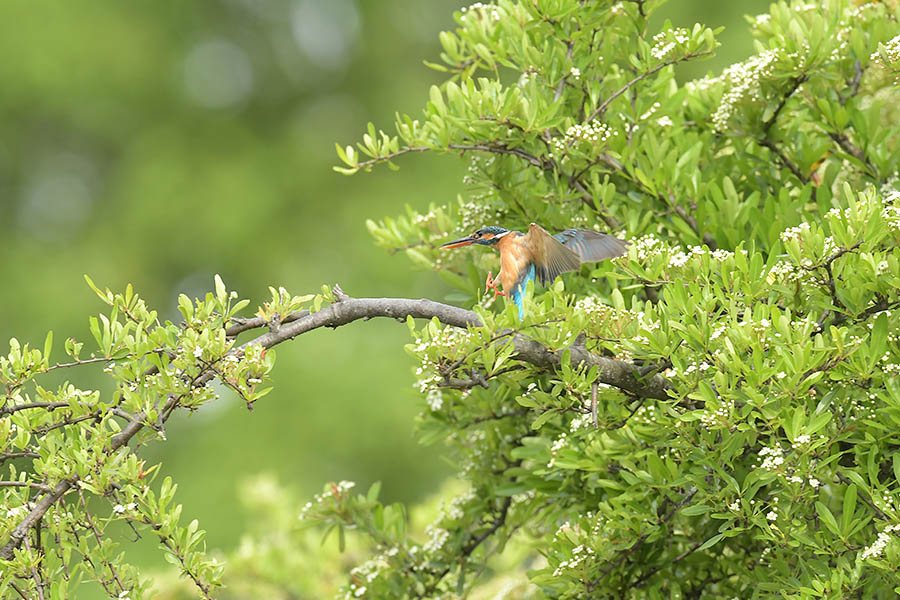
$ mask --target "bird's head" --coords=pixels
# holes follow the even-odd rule
[[[507,235],[511,231],[502,227],[496,226],[487,226],[479,229],[468,236],[444,244],[439,247],[444,249],[461,247],[473,244],[477,244],[487,246],[492,246],[497,244],[503,236]]]

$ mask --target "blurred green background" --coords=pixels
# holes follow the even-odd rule
[[[192,296],[211,290],[213,273],[220,273],[228,286],[258,304],[267,297],[267,285],[282,285],[298,295],[338,281],[350,295],[443,296],[447,290],[435,275],[413,271],[406,259],[373,248],[363,221],[400,212],[405,204],[451,203],[462,190],[463,164],[452,157],[417,155],[402,161],[400,174],[384,170],[349,178],[333,173],[334,143],[355,143],[369,120],[388,129],[395,111],[418,113],[426,100],[428,86],[442,79],[421,62],[438,58],[437,32],[453,28],[452,10],[467,4],[448,0],[240,0],[121,2],[110,0],[83,2],[8,0],[0,4],[0,237],[0,335],[40,344],[50,328],[59,342],[69,336],[88,341],[87,316],[103,308],[81,278],[87,272],[98,285],[121,290],[129,281],[163,317],[178,320],[175,299],[180,291]],[[177,480],[186,518],[199,518],[212,548],[233,549],[247,523],[237,498],[238,482],[267,471],[308,496],[330,480],[382,481],[385,500],[416,502],[452,472],[437,448],[418,448],[413,436],[418,400],[412,389],[411,362],[401,349],[408,340],[405,326],[374,321],[335,331],[318,331],[279,347],[274,390],[249,413],[229,395],[190,418],[179,415],[169,426],[167,443],[148,446],[149,457]],[[683,78],[718,71],[752,51],[742,14],[763,12],[768,2],[715,3],[692,0],[668,3],[652,20],[657,29],[669,17],[676,26],[725,25],[722,51],[713,60],[683,67]],[[161,566],[161,555],[141,549],[137,561]]]

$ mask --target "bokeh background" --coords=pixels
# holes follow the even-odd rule
[[[438,31],[453,28],[452,11],[468,3],[448,0],[155,0],[151,2],[6,0],[0,4],[0,269],[0,336],[40,345],[49,328],[60,342],[67,337],[90,341],[86,317],[103,309],[82,278],[88,273],[98,285],[120,290],[129,282],[163,317],[178,321],[177,294],[201,295],[212,287],[213,273],[257,304],[267,298],[267,285],[282,286],[299,295],[336,282],[352,295],[442,296],[448,291],[434,274],[414,271],[404,257],[376,250],[366,234],[365,219],[400,213],[405,205],[451,202],[462,192],[463,163],[451,156],[414,155],[401,162],[402,169],[345,177],[332,172],[335,142],[355,143],[369,120],[388,129],[395,111],[418,113],[441,74],[424,67],[422,60],[439,60]],[[266,472],[308,496],[329,480],[382,481],[385,500],[416,502],[453,473],[437,448],[421,448],[414,440],[414,422],[420,400],[413,394],[405,326],[374,321],[335,331],[319,331],[279,347],[274,390],[251,413],[229,395],[191,416],[172,419],[168,442],[148,446],[149,458],[177,480],[186,518],[199,518],[212,548],[233,549],[248,523],[238,499],[239,483]],[[725,46],[713,60],[682,67],[681,78],[716,72],[753,51],[742,15],[766,11],[768,2],[684,0],[668,3],[653,19],[658,28],[667,17],[677,26],[722,25]],[[137,563],[160,567],[162,556],[149,545],[137,547]]]

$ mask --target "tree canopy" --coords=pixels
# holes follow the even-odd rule
[[[648,31],[651,1],[503,0],[474,4],[454,14],[458,28],[441,34],[443,84],[432,88],[423,116],[398,115],[393,133],[371,126],[356,146],[337,146],[344,174],[398,165],[424,151],[462,156],[470,165],[456,202],[367,223],[376,243],[437,274],[454,290],[441,302],[426,299],[349,297],[338,285],[300,296],[278,288],[252,317],[219,277],[205,298],[179,300],[182,323],[161,320],[130,287],[118,294],[89,283],[108,309],[90,321],[94,350],[67,339],[65,362],[52,361],[52,334],[41,349],[13,342],[0,367],[5,394],[0,421],[4,475],[0,593],[25,597],[67,598],[81,581],[98,581],[111,598],[140,598],[151,584],[117,548],[126,527],[158,537],[165,555],[201,597],[315,594],[342,569],[338,549],[359,559],[339,589],[346,598],[520,597],[713,598],[890,598],[900,591],[900,348],[899,341],[900,235],[900,8],[896,2],[779,3],[749,21],[757,51],[719,74],[682,82],[677,66],[713,55],[723,39],[704,25]],[[418,429],[422,444],[442,443],[460,475],[429,508],[380,503],[378,485],[362,493],[349,481],[330,483],[301,509],[282,489],[268,487],[268,529],[227,561],[232,574],[206,552],[198,523],[182,524],[171,479],[159,480],[140,454],[146,443],[164,439],[167,418],[215,400],[225,386],[253,406],[279,377],[272,348],[313,330],[377,317],[407,321],[421,406]],[[528,288],[525,315],[481,289],[485,272],[498,269],[494,253],[439,251],[439,244],[486,224],[524,230],[533,221],[553,232],[575,226],[611,232],[629,240],[628,255],[565,275],[544,289]],[[115,387],[110,395],[77,386],[78,370],[100,362]],[[338,539],[325,558],[312,560],[309,527]],[[70,373],[70,381],[50,390],[41,383],[55,371]]]

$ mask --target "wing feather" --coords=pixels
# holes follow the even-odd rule
[[[540,282],[545,285],[554,280],[560,273],[578,269],[582,262],[576,252],[568,248],[535,223],[531,223],[527,234],[525,234],[525,243],[529,250],[535,266],[535,273]]]
[[[552,237],[577,255],[582,263],[587,262],[596,262],[624,255],[627,248],[626,242],[610,235],[588,230],[574,229],[567,229]]]

